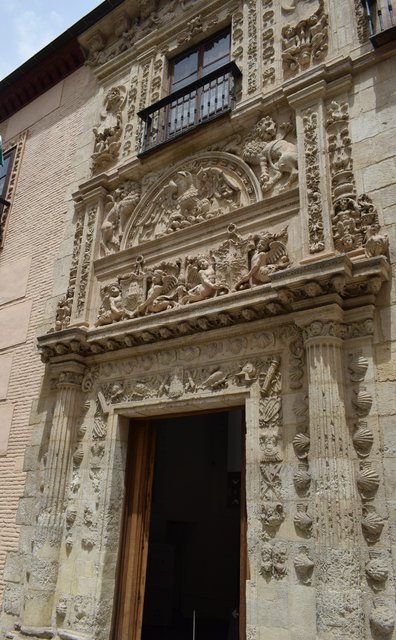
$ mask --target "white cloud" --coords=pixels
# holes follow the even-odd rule
[[[51,11],[45,15],[41,15],[32,10],[23,10],[14,21],[16,37],[17,52],[20,62],[25,61],[50,42],[64,29],[64,22],[61,16],[55,11]]]

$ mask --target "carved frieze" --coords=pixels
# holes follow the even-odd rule
[[[244,238],[238,234],[235,225],[229,225],[228,230],[228,239],[209,253],[161,263],[150,269],[146,268],[142,256],[137,259],[130,273],[119,275],[117,282],[104,286],[101,291],[102,301],[96,325],[101,326],[126,319],[160,312],[184,305],[209,299],[227,294],[233,291],[250,288],[270,282],[270,275],[275,272],[287,268],[290,264],[286,249],[287,229],[282,230],[279,234],[267,233]]]
[[[94,143],[94,151],[92,155],[92,168],[94,173],[107,167],[118,159],[121,145],[121,140],[123,129],[122,111],[126,100],[126,90],[124,86],[120,85],[109,89],[104,99],[103,106],[103,110],[100,116],[100,121],[93,130],[95,142]]]
[[[242,153],[244,160],[256,169],[263,193],[278,191],[283,191],[295,184],[298,178],[297,153],[295,142],[287,141],[286,137],[293,132],[293,124],[284,122],[278,125],[269,115],[259,120],[245,140]]]
[[[322,61],[326,56],[328,48],[328,16],[325,10],[324,0],[319,0],[314,3],[318,5],[315,13],[310,13],[312,2],[302,3],[303,7],[302,12],[299,11],[299,6],[294,2],[283,3],[282,8],[283,14],[287,16],[288,22],[282,29],[282,59],[284,71],[288,74],[293,74],[305,69],[312,64]]]

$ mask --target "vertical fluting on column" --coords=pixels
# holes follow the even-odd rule
[[[317,596],[317,637],[326,640],[359,639],[363,638],[363,613],[360,584],[360,567],[358,501],[352,458],[350,454],[350,435],[346,421],[342,343],[343,327],[338,318],[334,321],[318,320],[305,325],[304,336],[307,360],[309,389],[310,450],[311,467],[315,490],[313,508],[314,523],[313,531],[317,560],[316,582]]]
[[[71,447],[75,425],[79,408],[78,395],[81,387],[82,373],[64,372],[60,374],[57,386],[58,390],[50,438],[46,469],[45,504],[44,509],[48,516],[48,525],[52,526],[57,524],[64,511],[64,506],[68,473],[72,456]]]
[[[22,617],[22,628],[50,628],[52,621],[55,588],[58,574],[60,545],[64,526],[66,491],[69,478],[72,456],[72,444],[79,412],[79,405],[84,366],[77,362],[59,365],[59,370],[54,369],[52,373],[57,377],[57,395],[46,457],[45,476],[42,499],[32,540],[32,557],[30,570],[27,576],[28,590]]]

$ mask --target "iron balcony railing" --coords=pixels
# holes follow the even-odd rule
[[[141,143],[139,156],[190,131],[195,128],[233,109],[236,99],[237,81],[242,74],[235,62],[229,62],[223,66],[142,110],[138,114],[145,124]]]
[[[396,28],[395,15],[393,7],[396,1],[396,0],[363,0],[368,19],[370,39],[375,48],[386,44],[391,41],[396,39]]]

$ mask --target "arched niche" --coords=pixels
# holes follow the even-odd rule
[[[256,202],[261,198],[261,188],[253,172],[240,158],[224,152],[207,152],[180,163],[172,168],[157,182],[144,195],[127,224],[121,245],[121,250],[161,236],[165,236]]]

